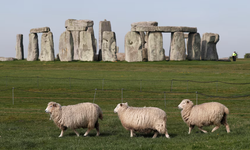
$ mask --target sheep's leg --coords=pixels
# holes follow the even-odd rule
[[[64,130],[61,130],[61,135],[60,133],[59,137],[62,137],[64,132]]]
[[[95,127],[97,132],[96,136],[99,136],[100,134],[99,129],[99,125],[98,120],[95,125]]]
[[[227,132],[228,134],[230,131],[230,129],[228,124],[227,123],[227,116],[226,113],[221,122],[224,126],[225,125]]]
[[[192,125],[189,126],[189,130],[188,134],[190,134],[192,129],[195,127]]]
[[[207,131],[202,129],[202,127],[198,127],[198,129],[205,133],[207,133]]]
[[[76,134],[79,138],[79,133],[74,129],[73,130]]]
[[[166,138],[170,138],[170,137],[167,131],[166,132],[165,134]]]
[[[92,129],[87,128],[89,129],[85,132],[84,136],[87,136],[88,134],[91,130]]]
[[[134,135],[132,128],[131,130],[130,128],[130,137],[133,137]]]
[[[214,127],[211,132],[213,132],[219,128],[221,126],[218,125]]]
[[[153,136],[152,138],[156,138],[158,134],[158,132],[156,131]]]

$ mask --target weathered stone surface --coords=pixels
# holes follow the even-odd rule
[[[74,56],[73,54],[73,60],[79,60],[79,51],[80,37],[80,31],[71,31],[71,33],[73,38],[73,42],[74,54],[73,52]]]
[[[105,19],[104,21],[100,21],[99,24],[99,44],[98,42],[99,46],[99,50],[102,49],[103,34],[104,31],[113,31],[111,29],[111,25],[110,21],[108,21]]]
[[[142,51],[139,49],[142,49],[142,43],[140,35],[138,32],[130,32],[132,31],[128,32],[125,36],[125,60],[128,62],[137,62],[142,61],[143,57],[142,56]]]
[[[15,50],[16,48],[16,59],[19,60],[23,60],[24,58],[23,43],[23,34],[17,34],[16,39],[16,45]]]
[[[50,28],[48,27],[43,27],[39,28],[34,28],[30,30],[30,33],[46,33],[50,31]]]
[[[149,27],[145,26],[138,26],[134,27],[131,27],[131,31],[141,32],[139,31],[148,32],[170,32],[168,33],[173,32],[197,32],[197,28],[195,27],[185,27],[169,26],[147,26]]]
[[[14,61],[15,59],[16,58],[8,57],[0,57],[0,61]]]
[[[27,61],[34,61],[38,60],[39,54],[38,40],[38,36],[37,33],[30,33],[29,36],[29,41],[28,52]]]
[[[69,31],[86,31],[87,27],[93,27],[94,23],[92,20],[79,20],[73,19],[69,19],[65,21],[65,28]]]
[[[41,53],[39,59],[40,57],[40,61],[53,61],[55,60],[54,49],[53,35],[52,32],[47,32],[49,33],[43,33],[41,39]]]
[[[95,54],[96,52],[96,48],[97,50],[96,45],[97,45],[96,40],[94,35],[94,31],[93,27],[88,27],[87,31],[91,33],[91,38],[93,42],[93,47]]]
[[[216,45],[219,40],[219,35],[215,33],[204,33],[202,37],[201,56],[201,60],[218,60],[218,57]]]
[[[125,53],[116,53],[117,57],[117,60],[120,61],[125,61]]]
[[[143,48],[142,50],[141,48],[142,54],[142,56],[143,60],[141,61],[147,62],[148,60],[148,52],[147,48]]]
[[[185,39],[188,39],[189,35],[188,33],[185,33],[184,36]]]
[[[95,56],[94,46],[93,46],[95,41],[92,38],[91,32],[87,31],[81,31],[80,33],[80,37],[79,54],[79,60],[84,61],[94,61],[94,54]]]
[[[198,33],[189,33],[188,39],[187,50],[188,56],[187,54],[187,59],[190,60],[200,60],[200,52],[201,54],[200,45],[201,41],[200,34]]]
[[[102,50],[102,61],[115,61],[117,60],[116,55],[116,37],[114,32],[110,31],[104,31],[103,33]]]
[[[148,61],[160,61],[164,60],[164,55],[163,44],[163,40],[162,33],[160,32],[150,32],[148,38],[148,49],[147,47],[148,53]]]
[[[136,22],[131,24],[131,27],[144,26],[145,27],[154,26],[158,26],[158,22],[154,21],[147,21],[143,22]]]
[[[185,44],[184,33],[182,32],[173,32],[175,33],[171,33],[171,45],[170,49],[169,60],[179,61],[184,60],[186,60],[186,53]]]
[[[59,44],[59,55],[60,61],[71,61],[73,60],[74,52],[74,47],[73,38],[71,32],[67,31],[66,31],[62,33],[60,37]]]

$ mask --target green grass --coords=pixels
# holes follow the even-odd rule
[[[125,62],[61,62],[57,61],[53,62],[30,62],[24,61],[0,62],[0,149],[198,149],[250,149],[249,143],[250,133],[250,113],[248,108],[250,103],[250,61],[247,59],[239,59],[235,62],[212,61],[148,62],[129,63]],[[65,133],[63,138],[58,138],[60,131],[49,118],[49,115],[44,112],[49,101],[55,101],[63,105],[68,105],[83,102],[94,102],[101,107],[104,115],[104,120],[99,122],[101,135],[95,138],[96,131],[94,129],[87,138],[82,136],[87,129],[78,129],[81,135],[80,137],[76,137],[75,133],[69,128]],[[121,102],[128,102],[129,105],[138,107],[151,106],[158,107],[166,111],[168,119],[167,124],[168,131],[171,138],[167,140],[162,134],[155,139],[152,139],[153,133],[149,134],[138,133],[136,137],[132,138],[129,137],[129,132],[122,127],[117,115],[113,111],[117,104]],[[210,132],[206,134],[202,133],[195,127],[190,135],[188,135],[188,127],[182,120],[177,105],[185,98],[191,99],[195,103],[201,103],[215,101],[222,103],[228,107],[230,111],[228,118],[228,122],[232,133],[226,133],[226,128],[222,126],[212,134],[211,131],[213,126],[203,128]],[[14,91],[14,100],[12,95]]]

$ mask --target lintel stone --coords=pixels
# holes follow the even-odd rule
[[[39,28],[34,28],[30,30],[30,33],[47,33],[51,30],[50,29],[49,27],[43,27]]]
[[[131,31],[140,32],[140,31],[149,32],[170,32],[168,33],[173,32],[197,32],[197,28],[195,27],[191,27],[175,26],[134,26],[136,27],[131,27]]]

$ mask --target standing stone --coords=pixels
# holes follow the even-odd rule
[[[80,37],[80,31],[71,31],[73,39],[73,43],[74,53],[73,52],[74,56],[73,54],[73,60],[79,60],[79,51]]]
[[[142,43],[140,35],[138,32],[130,32],[132,31],[128,32],[125,36],[125,60],[128,62],[135,62],[142,61],[143,57],[142,55],[142,51],[139,49],[142,49]]]
[[[74,53],[74,49],[73,38],[71,32],[67,31],[66,31],[62,33],[60,37],[59,44],[59,55],[60,61],[72,61],[73,59]]]
[[[116,51],[116,37],[114,32],[110,31],[104,31],[103,33],[102,50],[102,61],[115,61],[117,60],[116,53],[117,49]]]
[[[40,61],[53,61],[55,60],[54,49],[53,35],[52,32],[47,32],[49,33],[43,33],[41,39],[41,54],[39,58],[40,58]]]
[[[23,44],[23,34],[17,34],[16,39],[16,48],[15,46],[16,52],[16,59],[19,60],[23,60],[24,59]]]
[[[150,32],[148,38],[148,46],[147,51],[148,49],[148,61],[160,61],[164,60],[164,55],[165,57],[163,47],[163,40],[162,33],[160,32]]]
[[[185,44],[184,33],[182,32],[175,32],[171,33],[171,45],[170,49],[169,60],[179,61],[184,60],[186,60],[186,55]]]
[[[204,33],[202,37],[202,42],[201,55],[201,59],[204,60],[216,60],[217,62],[218,58],[218,57],[216,45],[219,40],[219,35],[214,33]]]
[[[103,32],[106,31],[113,31],[111,29],[111,25],[110,21],[108,21],[105,19],[104,21],[100,21],[99,24],[99,50],[102,49],[103,36]]]
[[[190,60],[200,60],[200,52],[201,54],[200,45],[201,41],[200,34],[198,33],[189,33],[188,37],[187,52],[188,52],[187,59]]]
[[[91,39],[93,43],[93,48],[95,54],[96,52],[96,43],[97,45],[96,40],[94,35],[94,31],[93,27],[88,27],[87,31],[91,33]]]
[[[38,40],[38,36],[37,33],[30,33],[29,36],[29,41],[28,52],[27,61],[34,61],[38,60],[39,54]]]
[[[141,61],[146,62],[148,61],[148,52],[147,48],[143,48],[142,51],[143,60]]]
[[[94,61],[94,54],[95,56],[94,45],[95,41],[90,37],[92,37],[91,32],[87,31],[81,31],[80,34],[80,38],[79,55],[79,60],[84,61]]]

